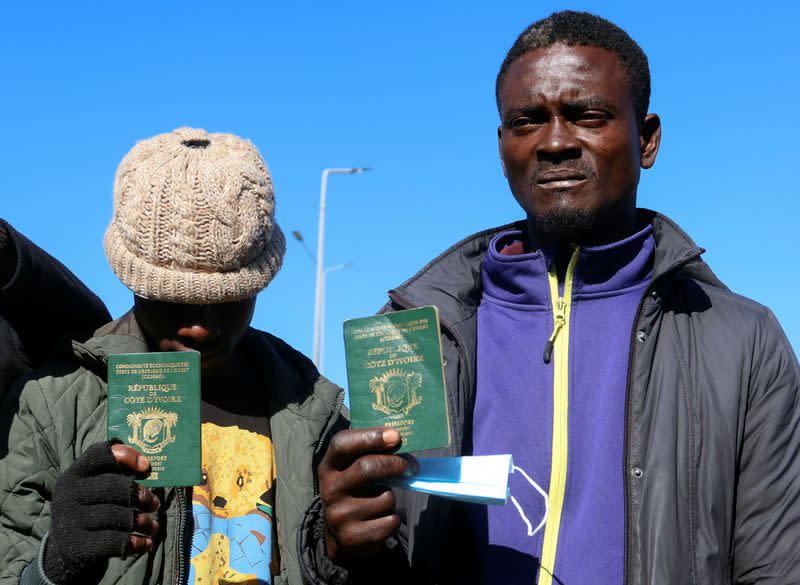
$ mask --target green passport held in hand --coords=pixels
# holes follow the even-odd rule
[[[399,452],[426,450],[447,446],[451,441],[443,372],[438,310],[434,305],[420,308],[349,320],[344,323],[344,335],[352,424],[352,428],[383,426],[396,429],[402,437],[403,444]]]
[[[197,486],[201,480],[200,376],[200,353],[192,352],[162,352],[135,354],[112,354],[108,356],[108,438],[118,438],[147,457],[152,469],[146,479],[138,480],[144,486]]]

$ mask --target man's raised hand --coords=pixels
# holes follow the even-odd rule
[[[409,470],[409,462],[401,456],[393,454],[401,445],[400,435],[396,430],[379,428],[340,431],[334,436],[318,468],[320,495],[323,505],[326,524],[326,550],[328,558],[345,567],[350,561],[373,556],[382,548],[386,540],[396,532],[401,520],[395,510],[395,495],[391,488],[380,484],[382,480],[402,475]]]
[[[148,472],[150,465],[146,458],[129,446],[105,441],[90,446],[57,481],[51,505],[51,524],[44,553],[44,569],[48,578],[59,585],[85,581],[99,564],[111,557],[121,557],[148,552],[153,548],[153,538],[158,531],[158,523],[149,514],[157,509],[160,503],[150,490],[138,485],[133,478]]]

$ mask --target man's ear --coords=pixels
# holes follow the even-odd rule
[[[502,144],[502,135],[501,131],[503,126],[498,126],[497,132],[498,140],[498,146],[499,156],[504,175],[507,179],[507,174],[505,164],[503,157]]]
[[[661,123],[658,114],[648,114],[643,121],[640,133],[641,168],[648,169],[654,165],[660,144],[661,136]]]

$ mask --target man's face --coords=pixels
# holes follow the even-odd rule
[[[217,374],[228,362],[241,338],[249,326],[255,307],[255,297],[239,301],[208,305],[187,305],[150,300],[135,296],[134,310],[137,321],[142,328],[150,345],[161,351],[173,351],[196,350],[201,353],[201,369],[204,376]]]
[[[653,165],[660,138],[660,126],[656,115],[647,116],[640,129],[624,67],[612,52],[596,47],[558,45],[525,53],[510,65],[499,95],[501,123],[498,132],[501,161],[512,192],[540,235],[592,244],[607,243],[625,235],[634,225],[637,187],[641,168]]]

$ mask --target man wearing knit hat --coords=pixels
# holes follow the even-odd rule
[[[104,239],[106,255],[115,273],[134,294],[134,309],[100,330],[85,344],[74,344],[75,362],[55,364],[33,376],[24,388],[11,433],[11,451],[0,463],[0,583],[251,583],[300,583],[295,534],[302,513],[314,496],[314,466],[325,439],[342,424],[342,390],[321,377],[309,360],[277,338],[249,327],[257,293],[268,285],[281,266],[286,241],[274,218],[274,193],[269,171],[254,145],[235,136],[183,128],[138,143],[120,164],[115,181],[113,218]],[[193,488],[146,489],[133,481],[149,470],[149,461],[130,447],[106,438],[106,364],[109,353],[194,350],[201,353],[203,461],[202,484]]]

